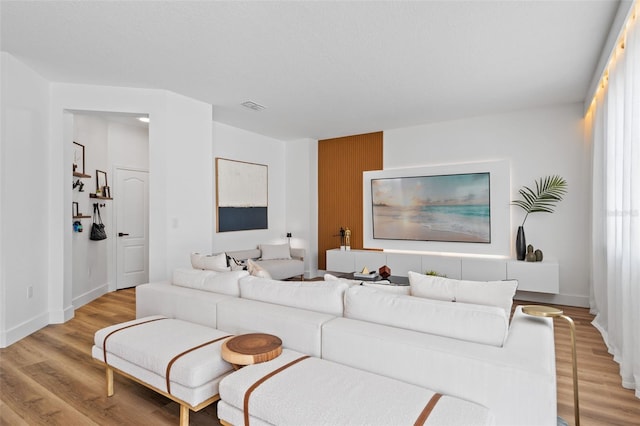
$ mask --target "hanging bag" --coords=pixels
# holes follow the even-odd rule
[[[101,218],[99,209],[98,204],[94,204],[93,221],[90,234],[90,240],[94,240],[97,241],[106,239],[107,237],[104,227],[104,225]]]

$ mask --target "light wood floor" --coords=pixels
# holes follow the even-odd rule
[[[42,424],[65,425],[177,425],[179,421],[178,405],[144,387],[116,375],[114,397],[105,397],[104,369],[92,360],[91,347],[95,331],[108,325],[135,318],[135,290],[129,289],[108,294],[76,310],[74,319],[64,324],[48,326],[28,337],[0,351],[0,425],[37,425]],[[640,400],[635,398],[632,391],[621,388],[617,364],[612,360],[599,334],[590,323],[592,318],[587,309],[565,307],[565,312],[576,321],[580,387],[581,419],[582,425],[640,425]],[[564,322],[556,321],[556,343],[558,382],[558,414],[573,425],[573,402],[569,331]],[[218,425],[215,404],[197,413],[191,413],[191,425]]]

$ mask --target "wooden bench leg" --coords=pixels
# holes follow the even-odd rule
[[[113,396],[114,392],[113,374],[113,370],[110,366],[106,366],[106,376],[107,392],[107,396],[109,397]]]
[[[180,405],[180,426],[189,426],[189,412],[190,410],[188,406],[181,404]]]

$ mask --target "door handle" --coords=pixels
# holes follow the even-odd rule
[[[125,233],[119,232],[118,235],[119,237],[128,236],[129,236],[129,233]]]

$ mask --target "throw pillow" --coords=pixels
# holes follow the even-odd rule
[[[205,255],[198,253],[191,253],[191,263],[193,268],[196,269],[211,270],[221,272],[232,270],[227,266],[226,254],[224,252],[216,255]]]
[[[517,280],[495,281],[486,281],[488,282],[458,280],[435,276],[425,275],[410,271],[409,275],[411,294],[413,296],[439,300],[455,301],[464,303],[495,306],[503,308],[507,317],[510,316],[514,297],[517,286]]]
[[[248,271],[250,275],[262,278],[271,279],[273,279],[272,278],[268,271],[263,268],[254,261],[250,259],[247,260],[247,265]]]
[[[362,282],[362,280],[356,280],[338,277],[331,274],[326,273],[325,275],[324,273],[324,281],[335,281],[344,282],[346,283],[350,286],[356,285],[360,285]]]
[[[284,244],[270,245],[265,244],[260,246],[261,252],[261,260],[291,259],[290,248],[288,244]]]
[[[246,261],[239,260],[232,256],[227,256],[227,262],[232,271],[243,270],[247,270],[247,266]]]

